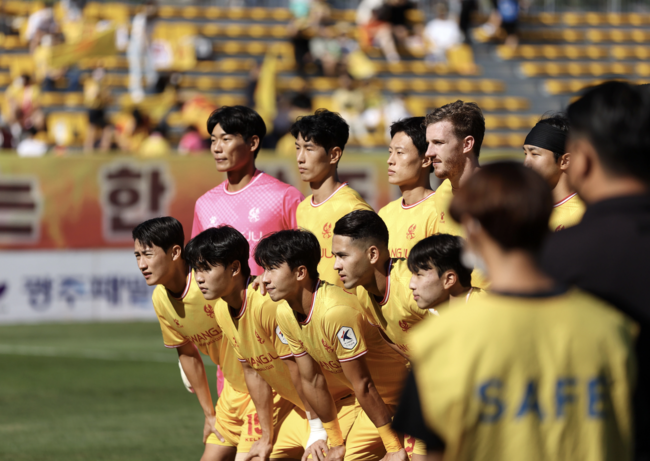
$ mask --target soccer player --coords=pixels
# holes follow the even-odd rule
[[[312,115],[301,117],[292,125],[291,132],[296,139],[296,149],[299,172],[302,180],[308,182],[313,193],[300,203],[297,210],[297,219],[298,227],[306,229],[317,236],[321,249],[321,261],[318,268],[321,279],[333,284],[342,285],[334,268],[334,258],[331,252],[332,228],[338,219],[351,211],[359,209],[373,210],[359,194],[345,183],[340,182],[337,171],[338,165],[349,136],[349,126],[341,116],[325,109],[319,109]]]
[[[442,233],[463,236],[461,225],[449,217],[449,207],[454,194],[464,187],[472,175],[480,168],[478,159],[485,132],[485,121],[481,110],[477,104],[471,102],[467,103],[459,100],[436,109],[425,117],[427,147],[426,157],[431,158],[436,177],[443,180],[434,196],[434,202],[437,214],[435,233]],[[489,284],[481,268],[481,262],[476,260],[473,278],[475,286],[486,289]]]
[[[277,309],[277,320],[283,334],[288,341],[300,372],[303,391],[314,411],[322,421],[327,432],[330,446],[327,456],[327,460],[407,460],[407,454],[403,447],[401,438],[389,428],[397,395],[402,387],[406,369],[406,360],[391,349],[381,337],[377,329],[371,326],[363,316],[357,298],[339,287],[320,280],[317,269],[321,252],[317,238],[311,232],[300,230],[279,231],[265,238],[258,244],[255,255],[257,261],[265,270],[262,281],[271,298],[276,301],[285,300]],[[354,393],[362,409],[351,426],[348,418],[338,416],[336,402],[350,392]]]
[[[410,252],[408,259],[408,267],[412,274],[409,285],[419,308],[432,310],[438,306],[443,307],[445,302],[453,306],[465,304],[470,300],[482,295],[487,292],[471,285],[471,276],[472,270],[466,267],[462,261],[463,241],[461,237],[444,234],[437,234],[426,238],[417,243]]]
[[[153,303],[161,328],[165,347],[176,349],[183,369],[205,414],[203,441],[206,449],[201,460],[231,461],[235,458],[241,435],[247,421],[255,418],[256,414],[234,351],[224,337],[221,329],[215,320],[214,304],[206,301],[193,278],[192,270],[184,258],[184,232],[181,224],[173,217],[162,217],[149,220],[137,225],[132,232],[137,263],[149,287],[157,284],[152,297]],[[212,398],[202,359],[199,350],[210,357],[214,363],[222,367],[225,377],[224,387],[215,407]]]
[[[523,147],[525,155],[524,165],[531,168],[540,174],[551,187],[555,204],[550,220],[550,229],[556,232],[579,223],[585,211],[585,205],[570,184],[567,172],[570,166],[570,153],[564,152],[569,129],[569,123],[565,116],[557,114],[539,121],[526,137]]]
[[[392,123],[390,131],[391,139],[389,147],[388,170],[388,180],[390,184],[397,185],[400,189],[402,196],[379,210],[379,215],[387,225],[390,237],[389,248],[391,257],[406,258],[415,243],[435,232],[435,223],[437,215],[433,198],[434,194],[429,178],[432,170],[431,158],[425,156],[427,145],[424,123],[425,117],[412,117]]]
[[[310,426],[314,428],[312,435],[314,439],[326,440],[326,434],[319,419],[311,416],[312,412],[301,393],[301,389],[293,386],[292,375],[298,377],[298,369],[286,340],[279,329],[276,319],[277,303],[250,287],[251,277],[248,264],[249,244],[242,234],[230,226],[221,226],[216,228],[207,229],[190,241],[186,248],[187,258],[195,269],[197,283],[206,300],[216,300],[215,317],[243,368],[245,379],[259,418],[249,425],[249,435],[240,442],[239,451],[245,451],[241,445],[249,447],[247,459],[258,456],[262,459],[292,458],[299,459],[303,454]]]
[[[215,160],[217,171],[227,173],[227,180],[201,196],[197,201],[195,207],[192,234],[193,238],[205,229],[224,224],[230,225],[242,233],[247,239],[251,247],[249,265],[253,275],[260,275],[262,271],[255,263],[253,256],[254,246],[265,234],[284,229],[296,228],[296,209],[304,196],[296,189],[256,169],[255,160],[266,132],[266,126],[260,115],[253,110],[243,106],[222,106],[211,114],[207,121],[208,132],[211,133],[211,152]],[[218,391],[221,391],[223,380],[221,371],[218,370]]]
[[[426,308],[420,308],[414,299],[409,286],[411,275],[405,259],[392,259],[388,250],[389,234],[385,223],[375,212],[361,210],[349,213],[335,224],[332,251],[336,258],[334,267],[338,272],[346,290],[354,290],[365,314],[372,325],[379,328],[396,349],[404,356],[408,357],[407,337],[410,329],[431,314]]]
[[[412,336],[414,381],[408,382],[395,425],[424,439],[432,452],[444,452],[444,460],[494,460],[498,459],[555,460],[630,460],[632,450],[630,401],[634,363],[632,324],[626,317],[607,304],[578,289],[560,285],[546,275],[537,265],[538,253],[549,231],[548,222],[553,203],[550,188],[538,174],[522,165],[510,162],[483,167],[454,197],[450,211],[453,218],[462,223],[470,246],[485,260],[492,278],[491,292],[473,300],[461,309],[451,309],[431,322],[427,321]]]

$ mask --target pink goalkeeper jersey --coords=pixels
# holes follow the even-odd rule
[[[261,171],[257,170],[248,185],[236,192],[227,192],[228,180],[206,193],[196,201],[192,231],[192,238],[207,228],[214,227],[225,224],[232,226],[243,234],[247,239],[250,245],[250,255],[249,264],[253,275],[260,275],[263,271],[255,262],[253,256],[256,245],[265,234],[282,230],[297,228],[296,211],[299,204],[305,197],[293,186],[284,183]]]

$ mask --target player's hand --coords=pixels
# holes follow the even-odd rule
[[[261,281],[261,277],[256,277],[251,284],[252,288],[257,291],[259,287],[259,290],[261,295],[266,295],[266,290],[265,286]]]
[[[345,454],[345,445],[340,445],[338,446],[330,447],[325,458],[326,461],[343,461]]]
[[[221,434],[217,430],[215,426],[216,420],[216,415],[206,415],[205,419],[203,435],[203,444],[206,444],[208,438],[210,434],[214,434],[222,443],[226,441]]]
[[[313,461],[324,461],[329,450],[326,441],[322,440],[315,440],[312,444],[308,446],[303,455],[301,461],[307,461],[310,454]]]
[[[387,453],[383,459],[381,460],[384,461],[408,461],[409,459],[407,454],[404,448],[403,448],[399,450],[399,451],[391,453]]]
[[[246,455],[243,461],[249,461],[257,457],[262,461],[268,460],[272,452],[272,442],[268,439],[263,438],[254,442],[250,450]]]

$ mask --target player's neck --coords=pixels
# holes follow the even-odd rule
[[[451,299],[466,297],[471,287],[466,287],[462,286],[458,281],[449,291],[450,298],[453,298]]]
[[[489,256],[486,255],[485,260],[491,281],[491,290],[498,292],[528,294],[551,291],[556,283],[540,270],[537,265],[534,256],[527,252],[522,250],[512,250],[510,251],[495,251]]]
[[[342,184],[339,179],[336,171],[333,175],[329,175],[326,179],[322,180],[322,181],[310,182],[310,187],[312,191],[313,197],[313,202],[316,204],[322,203],[324,201],[334,193]]]
[[[385,255],[378,263],[374,265],[374,271],[373,276],[367,284],[363,285],[368,292],[377,298],[383,299],[387,289],[387,277],[391,261],[390,255]]]
[[[248,185],[257,171],[254,162],[247,164],[243,169],[228,171],[227,174],[227,178],[228,182],[227,189],[230,192],[236,192],[242,189]]]
[[[478,160],[474,154],[469,154],[471,155],[466,156],[464,166],[461,172],[453,177],[449,177],[450,182],[452,187],[452,191],[458,190],[464,186],[472,175],[480,168]]]
[[[403,205],[410,206],[414,204],[419,202],[433,193],[428,176],[427,175],[426,180],[422,180],[417,183],[418,184],[406,186],[400,186],[401,193],[402,195]]]
[[[569,184],[568,178],[566,174],[562,173],[558,182],[556,186],[552,189],[553,199],[554,203],[556,204],[562,201],[575,192]]]
[[[232,291],[228,294],[223,296],[222,298],[228,305],[231,311],[231,313],[234,312],[238,313],[240,310],[246,296],[247,285],[244,276],[238,276],[234,284]]]
[[[308,278],[301,282],[298,290],[292,295],[285,298],[290,307],[296,312],[306,318],[310,313],[314,298],[314,295],[318,282]]]
[[[171,272],[168,280],[163,283],[163,285],[167,291],[169,291],[171,295],[177,298],[181,297],[187,285],[187,281],[189,270],[189,266],[183,259],[177,263],[175,263]]]

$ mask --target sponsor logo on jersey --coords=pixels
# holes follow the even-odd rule
[[[173,319],[173,320],[178,327],[183,328],[183,324],[182,326],[179,321],[177,319]]]
[[[212,216],[210,219],[210,224],[213,225],[216,223],[217,219],[215,216]]]
[[[264,344],[265,342],[266,341],[262,338],[261,337],[257,332],[256,330],[255,335],[257,340],[260,344]]]
[[[282,332],[279,326],[277,326],[276,329],[276,333],[278,337],[283,344],[288,345],[288,341]],[[302,341],[301,344],[302,346]]]
[[[398,323],[403,332],[407,332],[412,327],[404,320],[402,320],[398,322]]]
[[[236,348],[240,347],[239,346],[235,337],[234,336],[232,337],[233,345]]]
[[[409,226],[406,236],[407,239],[411,240],[415,238],[415,236],[416,224],[412,224],[414,225]]]
[[[342,327],[337,334],[337,337],[343,348],[349,350],[353,349],[358,343],[355,333],[351,327]]]
[[[322,339],[321,340],[321,341],[324,347],[327,352],[334,352],[334,349]]]
[[[191,341],[196,344],[208,345],[213,343],[221,337],[222,333],[221,331],[214,328],[210,328],[209,330],[190,336]]]
[[[558,225],[554,231],[555,232],[557,232],[565,229],[565,226],[563,225]]]
[[[324,227],[323,225],[323,230],[322,234],[323,238],[328,239],[332,237],[332,232],[331,234],[332,228],[332,224],[330,223],[325,223]]]
[[[204,310],[208,317],[213,318],[215,317],[214,310],[214,309],[211,305],[207,304],[204,306]]]
[[[260,208],[258,207],[254,207],[256,208],[252,208],[249,212],[248,218],[250,222],[258,222],[260,219]]]

